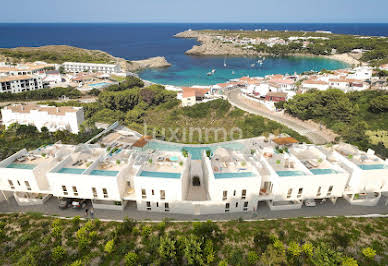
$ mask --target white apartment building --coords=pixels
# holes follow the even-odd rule
[[[37,76],[23,75],[12,75],[10,76],[6,76],[0,77],[0,93],[6,93],[4,92],[12,93],[16,93],[36,90],[44,88],[43,87],[42,79],[41,78]]]
[[[42,127],[46,127],[51,132],[62,130],[67,130],[75,134],[78,134],[80,125],[84,120],[84,113],[82,107],[66,107],[68,106],[59,107],[43,105],[37,105],[29,104],[25,105],[21,104],[15,104],[4,107],[1,111],[3,123],[7,127],[14,123],[25,125],[34,125],[40,131]]]
[[[128,203],[141,211],[192,214],[207,214],[254,211],[265,203],[273,210],[283,210],[301,208],[304,201],[312,199],[320,200],[327,199],[335,203],[338,198],[343,197],[352,204],[370,206],[376,205],[383,192],[388,192],[388,163],[378,158],[372,151],[362,152],[352,146],[343,144],[331,147],[306,144],[292,144],[291,138],[283,138],[266,141],[263,137],[254,139],[254,144],[248,142],[240,143],[246,150],[238,150],[215,145],[207,147],[191,147],[187,157],[180,151],[165,150],[159,149],[153,150],[134,148],[128,149],[124,146],[112,148],[102,148],[97,144],[89,145],[83,144],[75,146],[53,144],[27,153],[25,149],[0,162],[0,190],[7,193],[12,192],[20,205],[43,203],[44,199],[50,195],[57,197],[89,199],[95,208],[123,210]],[[210,149],[210,156],[205,150]]]
[[[65,62],[61,65],[63,66],[65,71],[68,72],[74,73],[87,72],[99,72],[111,74],[113,73],[117,73],[121,72],[121,70],[120,65],[116,64],[101,64],[89,63],[69,62]]]

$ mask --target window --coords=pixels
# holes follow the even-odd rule
[[[229,212],[230,208],[230,203],[226,203],[225,206],[225,212]]]
[[[299,188],[297,198],[300,198],[301,197],[303,192],[303,188]]]
[[[127,186],[130,187],[131,187],[131,182],[129,181],[127,181]]]
[[[152,188],[152,195],[154,195],[154,190]]]
[[[292,189],[291,187],[288,191],[287,198],[290,198],[292,194]]]
[[[147,210],[151,210],[151,205],[150,201],[147,201],[146,204]]]
[[[72,191],[73,189],[74,196],[78,196],[78,192],[76,186],[72,186]]]
[[[169,210],[169,203],[166,202],[165,205],[165,212],[168,212]]]
[[[108,198],[108,193],[106,188],[104,188],[102,189],[104,198]]]
[[[234,190],[233,195],[234,196],[236,196],[236,190]]]
[[[165,190],[160,190],[160,199],[163,200],[165,199]]]
[[[15,189],[13,182],[10,180],[8,180],[8,182],[10,186],[11,189]]]
[[[318,189],[316,196],[319,196],[317,197],[321,196],[321,186],[319,186]]]
[[[243,210],[246,211],[248,210],[248,202],[246,202],[248,201],[244,202]]]
[[[69,195],[68,194],[66,186],[62,185],[63,194],[65,195]]]
[[[159,202],[156,202],[156,207],[159,207]]]
[[[238,202],[236,202],[235,206],[237,209],[238,205]]]
[[[19,187],[21,185],[18,179],[17,182]]]
[[[27,190],[31,190],[31,187],[28,181],[24,181],[25,184],[27,188]]]
[[[92,189],[93,197],[97,197],[98,195],[97,196],[97,191],[95,187],[92,187]]]
[[[226,200],[227,198],[227,191],[223,191],[223,195],[222,200]]]
[[[246,189],[242,190],[242,197],[240,198],[245,199],[246,199],[246,190],[244,190]]]
[[[146,197],[146,190],[144,189],[140,190],[142,191],[142,199],[145,199]]]
[[[327,193],[327,196],[331,196],[332,190],[333,190],[333,186],[330,186]]]

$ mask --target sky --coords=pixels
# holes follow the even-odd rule
[[[237,22],[266,22],[270,23],[281,22],[318,22],[326,23],[333,22],[388,23],[388,0],[382,0],[135,0],[11,0],[0,0],[0,22]]]

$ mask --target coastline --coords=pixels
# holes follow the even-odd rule
[[[196,39],[199,43],[199,45],[195,45],[184,53],[188,55],[203,56],[274,56],[273,54],[267,53],[259,52],[249,49],[244,49],[241,47],[233,45],[229,43],[222,43],[221,41],[215,40],[208,34],[202,32],[194,31],[186,31],[175,34],[174,37],[179,38]],[[362,65],[367,65],[367,63],[364,63],[354,57],[348,53],[341,54],[323,55],[317,55],[305,53],[292,53],[290,54],[286,54],[283,56],[308,57],[317,57],[340,61],[345,63],[350,66],[364,64]]]

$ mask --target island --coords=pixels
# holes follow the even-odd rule
[[[378,37],[340,34],[334,34],[330,32],[316,31],[318,32],[296,31],[270,31],[259,29],[255,30],[189,30],[176,34],[175,37],[180,38],[194,38],[201,44],[195,45],[185,53],[188,55],[207,56],[315,56],[320,56],[336,60],[343,61],[350,65],[370,64],[376,66],[388,62],[388,45],[386,37]]]

